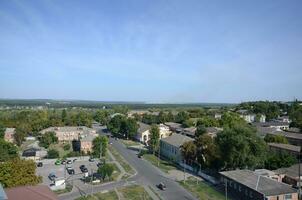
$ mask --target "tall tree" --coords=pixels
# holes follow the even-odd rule
[[[137,132],[139,126],[138,125],[136,120],[131,118],[127,119],[125,118],[121,123],[120,129],[120,133],[122,133],[125,137],[125,138],[129,139],[127,138],[134,138],[134,137]]]
[[[189,142],[185,142],[181,147],[181,153],[183,157],[186,161],[186,163],[191,163],[195,161],[196,160],[197,148],[194,142],[195,141],[187,141]]]
[[[36,171],[36,164],[31,160],[23,160],[16,158],[17,159],[10,160],[6,162],[0,163],[0,181],[3,186],[7,188],[26,185],[35,185],[41,182],[42,178],[43,177],[36,176],[35,169]]]
[[[197,138],[202,135],[206,133],[207,131],[204,125],[198,125],[196,130],[195,133],[195,137]]]
[[[57,138],[55,133],[53,132],[47,132],[43,134],[42,135],[39,139],[40,140],[39,142],[40,146],[45,147],[43,148],[47,148],[51,145],[50,144],[56,143],[58,142],[58,138]]]
[[[159,129],[157,125],[153,124],[151,127],[150,131],[150,135],[149,144],[150,147],[153,152],[154,155],[155,153],[155,152],[158,148],[159,145],[160,133]]]
[[[8,160],[13,158],[17,158],[18,156],[18,151],[17,147],[13,144],[9,142],[4,141],[4,139],[0,139],[0,162],[4,162]]]
[[[107,127],[112,134],[117,135],[119,134],[121,127],[122,121],[126,120],[125,119],[125,117],[121,115],[117,115],[113,117],[109,122],[107,126]]]
[[[93,155],[95,157],[100,157],[100,152],[104,158],[104,155],[105,157],[107,151],[108,143],[109,142],[108,137],[104,136],[99,136],[97,137],[93,140],[92,156]]]
[[[255,130],[246,125],[238,124],[230,128],[226,128],[221,132],[217,133],[216,141],[218,145],[221,152],[223,152],[222,160],[223,164],[222,168],[226,169],[247,168],[262,167],[264,163],[265,158],[266,146],[265,142],[257,136]]]

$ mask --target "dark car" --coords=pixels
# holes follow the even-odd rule
[[[83,168],[80,170],[84,173],[88,172],[88,169],[87,168]]]
[[[37,165],[37,167],[43,167],[43,163],[41,162],[39,162],[35,165]]]
[[[166,187],[164,183],[160,183],[156,186],[161,190],[166,190]]]
[[[97,167],[99,167],[103,165],[103,163],[99,162],[97,163]]]
[[[66,163],[66,160],[62,160],[61,163],[63,165],[67,164]]]
[[[68,174],[72,175],[70,174],[75,174],[75,172],[73,168],[69,167],[66,168],[66,169],[68,173]]]
[[[86,168],[86,166],[84,165],[80,165],[80,167],[78,168],[83,169],[81,168]]]
[[[49,179],[53,181],[57,178],[55,174],[54,173],[50,173],[48,177]]]

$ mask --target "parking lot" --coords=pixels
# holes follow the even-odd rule
[[[53,173],[56,175],[57,179],[64,179],[65,176],[66,178],[66,182],[69,182],[73,180],[82,178],[84,177],[84,173],[82,173],[79,167],[84,164],[88,170],[89,174],[92,172],[95,173],[97,170],[97,164],[99,161],[97,160],[93,162],[88,161],[88,159],[78,159],[74,162],[71,163],[73,164],[55,165],[55,159],[49,159],[47,160],[43,160],[43,167],[37,167],[36,174],[42,176],[43,179],[42,182],[43,185],[47,185],[49,186],[52,182],[48,177],[49,173]],[[75,172],[75,174],[69,175],[65,167],[66,167],[69,166],[73,168]],[[69,160],[72,160],[76,158],[73,158]]]

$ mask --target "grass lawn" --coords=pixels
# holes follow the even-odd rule
[[[225,198],[224,194],[221,193],[215,190],[215,189],[204,182],[203,181],[199,181],[197,185],[196,180],[196,179],[192,177],[189,177],[185,184],[181,180],[179,183],[186,189],[192,193],[200,199],[205,200],[225,200]]]
[[[127,147],[132,146],[136,146],[141,144],[141,143],[134,141],[130,140],[120,139],[121,142]]]
[[[125,198],[123,199],[132,200],[152,200],[152,199],[144,189],[143,187],[136,185],[132,185],[134,186],[123,187],[118,189],[119,193]],[[98,193],[84,197],[85,196],[75,199],[78,200],[118,200],[118,196],[115,191],[108,191],[110,192],[102,193]]]
[[[124,169],[127,173],[132,174],[136,173],[135,172],[132,168],[125,160],[117,151],[115,148],[110,145],[108,147],[109,150],[120,164]]]
[[[63,147],[64,147],[65,144],[66,144],[68,143],[63,144],[64,143],[59,143],[55,144],[51,144],[48,149],[55,149],[59,151],[59,155],[61,159],[62,158],[70,152],[72,151],[72,144],[71,147],[69,150],[65,151]]]
[[[165,160],[160,159],[160,164],[158,167],[158,157],[154,156],[156,155],[150,154],[145,154],[144,153],[143,158],[148,161],[153,165],[159,168],[166,173],[168,173],[169,170],[177,169],[173,164]]]
[[[59,194],[57,195],[69,192],[72,190],[72,185],[66,184],[66,188],[62,190],[57,190],[53,192],[57,194]]]
[[[116,165],[116,164],[113,163],[114,167],[114,171],[112,175],[112,179],[114,180],[118,180],[117,179],[120,174],[121,173],[119,169]]]
[[[125,199],[134,200],[152,200],[152,199],[149,195],[145,190],[143,187],[137,185],[133,185],[133,186],[124,187],[117,190],[123,195],[123,196]]]

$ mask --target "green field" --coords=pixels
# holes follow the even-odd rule
[[[176,167],[171,163],[167,161],[160,159],[160,163],[158,166],[158,157],[154,156],[156,155],[150,154],[145,154],[144,153],[143,158],[148,161],[153,165],[157,167],[163,171],[163,172],[168,173],[169,169],[170,170],[176,169]]]
[[[136,185],[132,186],[130,186],[118,189],[118,190],[122,195],[125,199],[134,200],[152,200],[152,199],[144,189],[143,187]]]
[[[116,161],[120,163],[120,164],[124,169],[126,172],[127,173],[132,174],[136,173],[135,172],[132,167],[128,164],[124,158],[119,154],[115,148],[110,145],[108,147],[109,150],[113,155],[116,159]]]
[[[132,185],[134,186],[123,187],[118,189],[118,191],[123,198],[129,200],[152,200],[152,199],[144,189],[143,187],[136,185]],[[85,196],[75,199],[78,200],[117,200],[119,199],[117,193],[114,191],[108,191],[110,192],[102,193],[98,193],[84,197]]]
[[[186,181],[184,185],[183,181],[179,182],[183,187],[192,193],[200,199],[205,200],[225,200],[225,195],[217,191],[206,183],[202,181],[199,181],[197,185],[196,178],[190,177]]]

